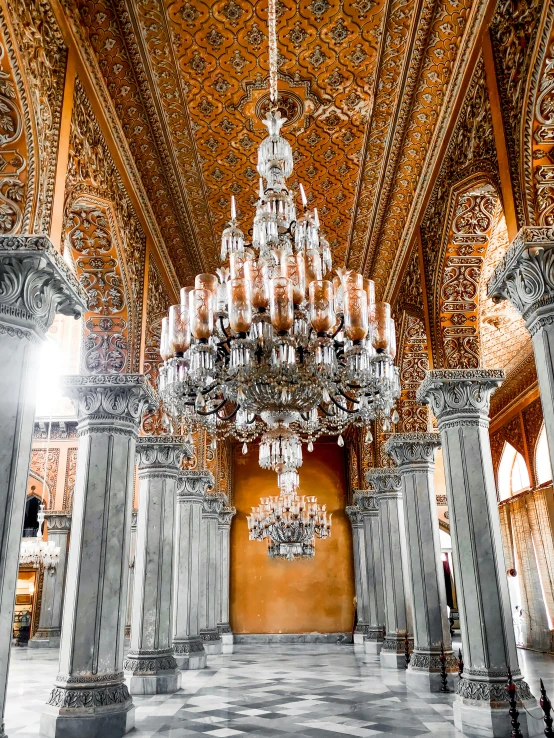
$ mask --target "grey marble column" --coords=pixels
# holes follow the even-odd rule
[[[81,287],[49,240],[43,236],[0,236],[0,518],[3,522],[0,528],[0,736],[4,736],[3,721],[13,623],[15,595],[31,449],[35,409],[39,346],[52,323],[56,313],[80,317],[86,303],[86,297]]]
[[[363,645],[365,636],[369,631],[368,579],[366,561],[366,549],[364,525],[360,509],[357,505],[346,506],[346,512],[350,520],[352,529],[353,551],[354,565],[357,621],[353,636],[355,644]]]
[[[381,548],[379,526],[379,506],[375,494],[368,490],[357,490],[354,495],[354,501],[359,510],[363,520],[366,560],[366,567],[368,602],[368,627],[364,637],[364,648],[366,653],[376,655],[380,654],[384,637],[385,623],[383,578],[381,560]]]
[[[408,636],[410,647],[413,643],[412,632],[411,603],[407,585],[407,561],[405,520],[401,487],[401,477],[394,468],[373,468],[366,473],[366,480],[375,493],[379,506],[379,520],[384,596],[386,634],[380,653],[381,664],[388,668],[405,669],[405,641]]]
[[[452,653],[450,632],[446,609],[446,596],[441,551],[434,479],[435,454],[440,445],[439,433],[406,433],[392,435],[387,441],[385,449],[395,462],[401,475],[407,542],[407,571],[410,594],[413,607],[414,648],[406,676],[406,683],[411,688],[435,692],[441,690],[440,661],[442,643],[445,652],[449,686],[454,686],[451,674],[458,671],[457,661]]]
[[[131,632],[131,649],[123,663],[130,694],[151,694],[175,692],[180,688],[181,675],[173,654],[173,567],[177,478],[180,472],[182,459],[193,455],[190,446],[184,444],[182,438],[167,436],[140,437],[137,442],[137,457],[139,480],[139,506],[137,523],[133,609]]]
[[[55,567],[49,569],[44,573],[39,624],[36,632],[27,645],[31,648],[57,648],[60,644],[62,618],[65,584],[68,547],[68,540],[71,524],[71,515],[66,512],[47,511],[44,516],[48,527],[48,540],[53,542],[59,549],[59,558]]]
[[[205,650],[208,655],[220,654],[222,650],[222,644],[217,625],[219,606],[218,607],[217,564],[218,530],[219,516],[227,501],[226,496],[214,493],[206,495],[204,501],[202,515],[200,553],[201,558],[200,567],[200,633]]]
[[[63,390],[74,402],[78,418],[78,442],[77,474],[74,494],[71,541],[67,570],[65,603],[61,640],[59,673],[41,720],[40,728],[43,735],[54,737],[96,738],[100,735],[118,738],[134,726],[134,708],[124,680],[123,667],[124,628],[127,599],[130,533],[134,486],[135,447],[142,414],[156,405],[156,398],[146,378],[141,375],[124,374],[64,377]]]
[[[554,228],[543,226],[526,226],[520,230],[500,263],[496,268],[488,283],[488,294],[496,303],[505,299],[509,300],[522,316],[531,335],[546,432],[550,454],[551,467],[554,471]]]
[[[219,515],[218,522],[218,547],[217,560],[218,614],[217,628],[221,639],[223,649],[233,644],[233,635],[230,624],[230,532],[232,520],[237,511],[234,507],[224,506]]]
[[[504,378],[501,370],[429,370],[417,393],[418,402],[429,402],[438,422],[444,458],[447,498],[450,517],[454,567],[457,586],[464,666],[463,677],[458,681],[454,706],[455,723],[458,730],[466,734],[505,737],[509,731],[506,719],[508,706],[505,686],[510,665],[518,696],[533,713],[537,706],[519,670],[504,559],[488,429],[490,395]],[[538,735],[533,719],[522,708],[520,718],[523,735]]]
[[[200,583],[201,554],[200,547],[203,505],[207,490],[214,482],[211,472],[204,470],[181,472],[177,486],[176,537],[175,541],[174,584],[175,609],[173,641],[174,653],[178,666],[181,670],[206,668],[207,658],[200,632],[200,602],[201,598]]]
[[[130,644],[133,599],[136,547],[136,542],[138,511],[136,508],[132,514],[130,543],[129,572],[128,595],[126,612],[125,631],[126,647],[131,645]]]

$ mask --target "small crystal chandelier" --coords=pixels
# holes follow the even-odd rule
[[[44,504],[41,502],[37,516],[38,520],[38,529],[35,537],[22,539],[20,551],[20,564],[53,571],[59,562],[60,547],[55,545],[54,541],[50,540],[46,541],[42,539],[42,526],[45,519]]]
[[[312,450],[314,441],[322,435],[337,435],[339,446],[344,444],[342,433],[353,424],[369,431],[370,424],[378,418],[386,431],[399,419],[394,405],[400,394],[399,374],[394,362],[396,351],[395,326],[388,303],[375,301],[375,283],[355,271],[339,268],[332,277],[331,247],[321,232],[317,209],[309,209],[304,189],[300,184],[301,210],[297,213],[294,195],[285,185],[293,170],[292,146],[280,134],[285,121],[278,109],[278,65],[275,0],[269,0],[270,110],[266,116],[267,135],[258,150],[259,194],[249,243],[238,223],[234,196],[231,200],[231,219],[222,234],[221,259],[226,265],[213,274],[197,274],[194,284],[181,289],[180,304],[172,306],[162,323],[159,387],[169,424],[189,431],[202,425],[213,439],[231,437],[241,442],[246,453],[249,443],[259,438],[260,466],[276,471],[281,493],[292,494],[298,487],[303,445]]]
[[[260,505],[252,508],[252,514],[248,517],[249,539],[261,541],[268,539],[268,553],[271,558],[283,558],[290,560],[297,558],[313,558],[315,554],[315,538],[325,539],[331,535],[331,514],[327,515],[326,505],[318,505],[316,497],[282,493],[278,496],[261,498]]]

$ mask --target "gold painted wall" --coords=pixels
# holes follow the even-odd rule
[[[312,561],[296,560],[292,562],[268,559],[266,542],[249,541],[246,516],[261,497],[277,494],[276,473],[259,469],[257,445],[250,448],[246,456],[241,455],[241,446],[235,448],[233,505],[238,509],[231,528],[230,620],[233,633],[261,633],[352,632],[354,617],[354,584],[352,542],[350,523],[344,511],[346,504],[346,488],[344,451],[334,442],[317,442],[312,453],[304,452],[304,463],[300,470],[301,494],[316,494],[320,504],[325,503],[328,511],[333,513],[331,538],[316,542],[316,555]]]

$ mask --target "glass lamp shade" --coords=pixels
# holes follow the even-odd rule
[[[236,279],[240,279],[245,278],[244,267],[245,263],[251,259],[249,252],[245,248],[244,252],[232,253],[231,254],[229,259],[231,278]]]
[[[293,285],[290,279],[282,277],[270,279],[270,316],[273,327],[276,331],[287,331],[293,326],[294,318]]]
[[[375,303],[375,282],[372,280],[364,278],[363,281],[363,288],[366,293],[367,297],[368,313],[371,315],[373,311],[373,307]]]
[[[309,286],[311,282],[316,280],[321,281],[323,276],[321,258],[319,252],[314,249],[310,249],[305,252],[305,276],[306,284]]]
[[[345,291],[353,289],[363,289],[364,285],[364,280],[362,275],[352,270],[350,270],[344,275],[343,280],[343,286]]]
[[[244,277],[250,282],[251,288],[251,296],[252,306],[257,309],[266,309],[269,305],[270,300],[269,289],[269,276],[267,264],[260,260],[248,260],[244,265]]]
[[[309,288],[310,319],[314,330],[318,333],[326,333],[332,330],[336,322],[336,317],[334,305],[334,290],[332,282],[325,280],[315,280],[310,283]]]
[[[188,309],[189,307],[189,295],[191,291],[196,287],[193,286],[187,286],[180,289],[180,303]]]
[[[237,333],[248,333],[252,322],[251,288],[250,283],[247,279],[232,279],[228,282],[229,308],[229,322],[231,329]]]
[[[365,339],[367,335],[369,326],[368,321],[367,296],[365,291],[361,289],[348,288],[344,294],[344,330],[347,337],[353,341],[361,341]]]
[[[180,305],[172,305],[169,309],[169,347],[172,354],[181,355],[189,348],[191,339],[190,332],[189,311],[187,307]]]
[[[385,351],[389,348],[390,312],[390,304],[383,302],[376,302],[374,312],[375,322],[372,340],[373,346],[376,350]]]
[[[295,305],[299,305],[305,300],[305,263],[303,255],[299,253],[295,255],[291,254],[282,254],[281,259],[281,276],[291,280],[293,287],[293,300]]]
[[[388,352],[392,359],[395,360],[397,348],[396,343],[396,335],[395,322],[391,317],[388,321],[388,335],[389,343]]]
[[[173,354],[169,344],[169,317],[163,317],[162,320],[161,330],[160,349],[160,356],[163,361],[167,361]]]
[[[190,327],[193,337],[199,340],[205,340],[209,339],[213,331],[213,301],[214,297],[212,291],[205,289],[195,289],[190,292],[189,299]]]
[[[195,289],[205,289],[210,291],[215,295],[217,294],[218,282],[217,276],[207,273],[198,274],[195,278]]]

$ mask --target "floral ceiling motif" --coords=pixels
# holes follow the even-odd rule
[[[465,27],[471,0],[427,0],[417,5],[414,0],[294,0],[278,4],[279,22],[281,107],[291,120],[285,131],[296,153],[294,190],[302,180],[308,189],[310,204],[318,207],[336,261],[375,272],[380,291],[389,259],[393,259],[402,219],[398,205],[418,178]],[[256,149],[264,133],[260,118],[267,103],[266,5],[248,0],[220,0],[216,2],[156,0],[128,4],[120,0],[75,0],[139,169],[182,284],[198,271],[215,268],[218,262],[219,234],[227,219],[231,194],[236,197],[240,217],[247,226],[257,187]],[[382,245],[383,257],[375,255],[377,240]]]

